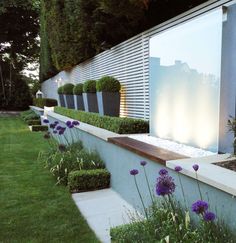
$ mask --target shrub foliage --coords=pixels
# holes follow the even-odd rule
[[[95,93],[96,91],[96,80],[86,80],[83,85],[83,91],[86,93]]]
[[[95,126],[117,133],[122,134],[146,133],[148,133],[149,129],[149,125],[148,121],[140,120],[142,119],[124,118],[117,117],[101,116],[96,113],[87,112],[74,110],[61,107],[55,107],[54,110],[57,113],[80,121]]]
[[[48,98],[35,98],[33,104],[38,107],[43,108],[44,108],[44,106],[50,107],[57,106],[57,100]]]
[[[96,89],[99,93],[101,91],[110,92],[119,92],[121,87],[120,83],[116,78],[109,76],[105,76],[101,78],[96,82]]]
[[[83,91],[83,85],[84,84],[80,83],[76,85],[75,86],[73,90],[74,95],[82,95]]]
[[[68,185],[71,192],[78,192],[96,190],[106,188],[108,188],[110,184],[110,173],[105,169],[97,169],[93,170],[85,170],[73,171],[69,173],[68,180]]]
[[[63,94],[72,95],[73,94],[74,84],[70,83],[68,83],[64,85],[62,89]]]

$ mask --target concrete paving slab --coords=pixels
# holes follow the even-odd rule
[[[137,211],[129,204],[123,199],[121,197],[118,193],[111,189],[105,189],[101,190],[89,192],[77,193],[72,194],[72,197],[80,211],[87,221],[89,225],[94,231],[98,238],[104,243],[111,243],[110,236],[110,228],[131,222],[131,217],[129,216],[135,217],[135,215],[138,215]]]

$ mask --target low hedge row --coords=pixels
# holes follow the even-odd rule
[[[148,133],[149,131],[149,125],[148,121],[140,120],[142,119],[124,118],[117,117],[103,116],[98,115],[100,114],[94,113],[81,111],[59,107],[55,107],[54,112],[88,124],[98,127],[120,134],[127,134],[144,133]]]
[[[30,110],[26,110],[28,111],[24,111],[20,113],[20,117],[26,122],[28,122],[30,120],[35,120],[39,119],[39,115],[37,115],[34,111]]]
[[[51,107],[59,105],[57,104],[57,100],[48,98],[35,98],[33,101],[34,106],[41,107],[39,108],[44,108],[44,106]]]
[[[41,125],[41,123],[40,119],[34,119],[32,120],[28,120],[27,123],[29,126],[36,125]]]
[[[48,126],[42,125],[32,125],[32,131],[38,132],[39,131],[48,131]]]
[[[68,178],[68,182],[69,190],[72,192],[79,192],[95,190],[107,188],[110,186],[110,173],[105,169],[95,169],[93,170],[79,170],[70,172]]]

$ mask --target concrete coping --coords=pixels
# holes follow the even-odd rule
[[[196,179],[196,173],[192,167],[195,163],[199,165],[199,169],[197,173],[198,180],[230,194],[233,196],[236,196],[236,188],[235,184],[236,180],[236,172],[213,164],[214,163],[221,162],[229,160],[235,160],[235,157],[233,157],[229,154],[218,154],[204,157],[196,158],[188,158],[184,159],[167,161],[166,166],[174,171],[175,166],[181,166],[183,170],[180,173],[190,177]]]
[[[92,125],[78,121],[80,122],[80,125],[75,127],[77,128],[88,133],[97,137],[103,140],[108,141],[108,138],[113,137],[119,137],[123,135],[119,134],[107,130],[102,128],[96,127]],[[64,123],[65,123],[69,120],[76,120],[56,113],[51,111],[48,111],[47,116],[48,116],[52,118],[56,119]]]
[[[34,110],[42,112],[44,111],[44,109],[36,106],[28,106],[33,110]]]

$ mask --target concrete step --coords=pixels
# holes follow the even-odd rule
[[[72,197],[80,211],[84,217],[87,221],[89,225],[99,239],[104,243],[111,243],[110,236],[110,228],[124,224],[131,223],[131,216],[134,217],[138,216],[138,212],[129,204],[123,199],[122,199],[118,193],[111,189],[105,189],[89,192],[78,193],[72,194]]]

